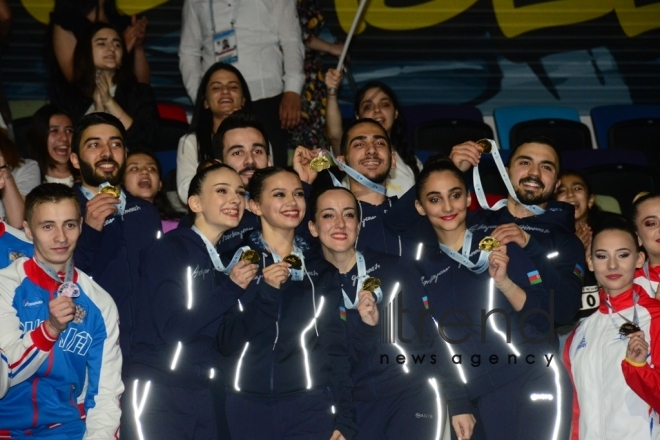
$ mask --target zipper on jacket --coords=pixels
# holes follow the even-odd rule
[[[275,346],[278,340],[276,339],[273,346],[273,350],[271,350],[271,360],[270,383],[270,387],[271,395],[274,395],[274,378],[275,356]],[[278,308],[278,313],[276,325],[279,330],[279,322],[281,317],[282,303],[282,297],[280,296]]]

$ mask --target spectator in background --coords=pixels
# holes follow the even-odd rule
[[[25,196],[34,188],[40,184],[40,174],[38,165],[36,161],[29,159],[22,159],[15,145],[4,132],[0,131],[0,219],[7,222],[11,226],[18,229],[23,229],[24,211],[24,204]]]
[[[405,135],[406,131],[405,121],[401,113],[401,107],[394,91],[386,84],[376,81],[370,81],[358,90],[354,103],[355,115],[356,119],[367,118],[373,119],[380,123],[385,129],[392,142],[396,158],[396,168],[391,169],[387,183],[387,195],[400,197],[414,185],[416,177],[423,166],[408,146]],[[328,137],[335,154],[340,154],[340,145],[343,132],[341,115],[337,96],[337,92],[342,80],[342,74],[334,69],[329,69],[324,80],[328,90],[328,96],[326,118],[326,128]]]
[[[161,176],[162,170],[159,162],[155,155],[151,152],[138,150],[130,153],[126,160],[126,169],[123,181],[124,186],[128,192],[134,196],[148,201],[158,208],[161,218],[162,228],[163,234],[176,228],[183,213],[176,211],[169,200],[166,192],[162,190],[162,185]]]
[[[47,58],[52,64],[52,80],[64,93],[67,83],[72,83],[75,79],[74,49],[79,41],[87,37],[96,23],[105,23],[110,25],[121,33],[125,42],[128,56],[133,71],[138,81],[145,84],[150,83],[150,70],[144,47],[147,22],[145,16],[139,19],[135,16],[131,17],[121,14],[117,9],[115,0],[56,0],[50,20],[46,46]]]
[[[73,185],[75,178],[78,174],[70,162],[71,144],[74,128],[71,119],[65,112],[48,103],[35,112],[31,119],[28,136],[28,155],[39,164],[42,182],[55,183],[61,183],[69,186]]]
[[[207,1],[185,0],[182,13],[182,27],[179,51],[179,64],[185,86],[191,99],[196,98],[202,75],[214,62],[221,61],[235,65],[245,76],[253,102],[251,110],[264,125],[272,143],[275,165],[285,165],[288,159],[287,155],[288,137],[286,131],[293,128],[299,123],[301,114],[301,92],[304,83],[303,62],[303,46],[294,2],[289,0],[254,0],[235,2],[231,0],[217,0]],[[230,49],[223,49],[222,39],[227,39]]]
[[[322,70],[323,65],[322,60],[323,54],[329,54],[339,58],[344,47],[344,43],[329,43],[318,37],[324,25],[324,19],[317,0],[297,0],[297,10],[302,32],[302,37],[305,47],[304,69],[305,77],[300,123],[292,130],[290,147],[304,146],[308,148],[329,148],[328,140],[325,134],[325,124],[326,102],[325,87]]]
[[[251,98],[247,83],[238,69],[232,65],[217,62],[206,71],[197,90],[195,104],[189,133],[180,138],[177,154],[177,183],[178,195],[183,203],[187,205],[188,191],[191,180],[196,173],[198,164],[206,160],[213,159],[212,139],[222,121],[235,111],[244,108],[251,108]]]
[[[13,17],[9,6],[7,0],[0,0],[0,47],[3,45],[9,34]],[[11,121],[10,113],[7,101],[4,95],[4,89],[0,79],[0,132],[8,133],[7,128]]]
[[[645,251],[647,258],[642,268],[637,269],[635,276],[635,283],[641,286],[645,289],[649,296],[660,299],[660,293],[658,288],[660,280],[660,194],[656,193],[642,193],[635,198],[631,214],[638,238]]]
[[[74,95],[52,103],[69,112],[75,124],[83,115],[95,112],[105,112],[111,114],[120,120],[127,132],[124,142],[128,148],[152,148],[157,139],[159,117],[153,92],[149,85],[137,82],[133,73],[126,64],[126,48],[121,37],[114,28],[104,23],[93,23],[89,34],[78,41],[74,54]]]

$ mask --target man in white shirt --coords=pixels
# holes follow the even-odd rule
[[[199,83],[204,73],[216,61],[231,63],[239,69],[248,84],[252,100],[251,110],[264,125],[274,148],[274,162],[278,165],[287,165],[287,135],[285,131],[298,125],[301,114],[301,104],[300,95],[304,82],[303,64],[304,52],[295,1],[287,0],[185,0],[182,15],[182,30],[179,50],[180,68],[186,90],[193,101],[197,99]]]

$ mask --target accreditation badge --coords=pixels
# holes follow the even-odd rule
[[[230,64],[238,62],[238,53],[236,32],[234,28],[215,33],[213,37],[215,61]]]

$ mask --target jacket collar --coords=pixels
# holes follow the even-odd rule
[[[50,292],[54,292],[61,284],[52,279],[36,262],[34,257],[25,262],[24,267],[25,272],[28,279],[38,286]],[[73,282],[78,283],[78,271],[74,268]],[[63,279],[65,274],[62,272],[58,272],[58,275]]]

